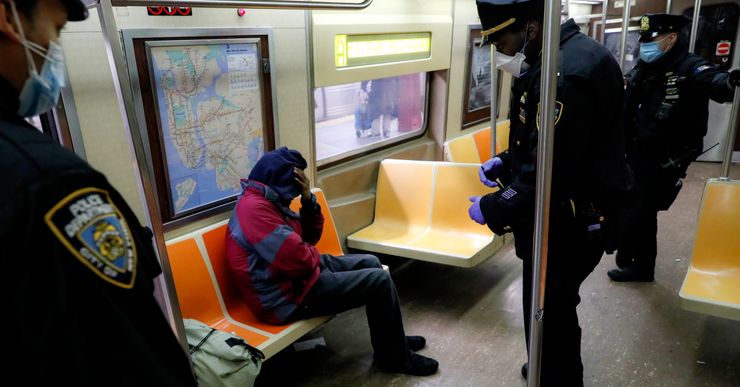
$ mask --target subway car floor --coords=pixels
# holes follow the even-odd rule
[[[428,378],[382,373],[374,367],[364,307],[342,313],[301,340],[320,345],[299,351],[291,346],[266,362],[257,381],[257,386],[523,386],[527,384],[520,374],[520,367],[526,360],[521,301],[521,262],[514,254],[513,243],[509,243],[489,260],[474,268],[466,269],[421,262],[393,266],[399,259],[391,257],[380,257],[391,264],[392,274],[398,290],[407,334],[425,335],[428,346],[418,353],[437,359],[440,364],[438,373]],[[706,179],[719,175],[720,163],[697,163],[690,167],[681,192],[670,210],[659,214],[658,258],[654,283],[612,283],[605,273],[614,266],[614,256],[604,256],[600,264],[582,286],[579,319],[583,329],[582,352],[585,386],[740,386],[740,322],[690,312],[680,309],[678,293],[689,265],[700,198]],[[740,180],[740,166],[733,166],[732,177]]]

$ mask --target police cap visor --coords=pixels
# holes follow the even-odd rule
[[[538,4],[542,4],[542,0],[476,0],[477,9],[481,24],[481,34],[483,38],[481,45],[489,44],[497,36],[511,26],[519,22],[528,17],[532,8]]]
[[[680,33],[683,28],[691,22],[691,19],[681,15],[664,14],[645,14],[640,20],[640,41],[644,42],[649,41],[659,35],[670,33]]]

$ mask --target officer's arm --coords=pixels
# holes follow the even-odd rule
[[[733,100],[734,90],[730,85],[728,72],[707,64],[705,64],[695,69],[690,79],[697,89],[713,100],[720,103],[730,102]]]
[[[573,192],[573,187],[578,187],[586,177],[582,172],[586,170],[588,165],[587,159],[592,150],[589,145],[591,140],[604,128],[610,125],[604,125],[610,121],[610,117],[599,117],[600,108],[597,103],[615,104],[612,94],[602,95],[598,93],[607,91],[607,87],[594,88],[585,79],[575,76],[567,77],[557,96],[556,119],[555,139],[553,161],[553,181],[564,191]]]

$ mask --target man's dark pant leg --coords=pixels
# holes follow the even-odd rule
[[[551,225],[546,285],[544,322],[541,364],[541,386],[583,386],[583,368],[580,355],[581,343],[581,329],[578,321],[577,306],[580,302],[579,287],[597,265],[603,253],[600,242],[581,237],[573,237],[577,230],[559,224],[559,230]],[[523,269],[523,308],[527,346],[529,342],[529,329],[531,300],[532,272],[532,259],[525,259]]]
[[[640,273],[653,274],[655,266],[657,254],[657,211],[653,210],[644,210],[640,215],[635,228],[633,247],[634,253],[634,261],[633,265]]]
[[[320,258],[321,271],[328,270],[332,272],[341,272],[372,268],[383,268],[378,258],[373,255],[367,254],[349,254],[341,256],[335,256],[328,254],[322,254]]]
[[[375,257],[371,256],[348,256],[322,258],[322,270],[317,281],[299,307],[296,316],[301,319],[324,315],[331,315],[365,305],[372,344],[376,355],[388,361],[402,361],[409,352],[406,342],[397,291],[389,273],[383,270]],[[378,267],[351,269],[366,266],[373,266],[377,264]]]

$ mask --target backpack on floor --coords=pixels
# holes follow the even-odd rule
[[[237,386],[242,387],[253,386],[256,378],[260,371],[262,362],[265,357],[261,351],[249,345],[241,338],[235,335],[215,329],[199,321],[185,318],[184,323],[187,340],[194,369],[199,386],[208,387],[226,387]]]

